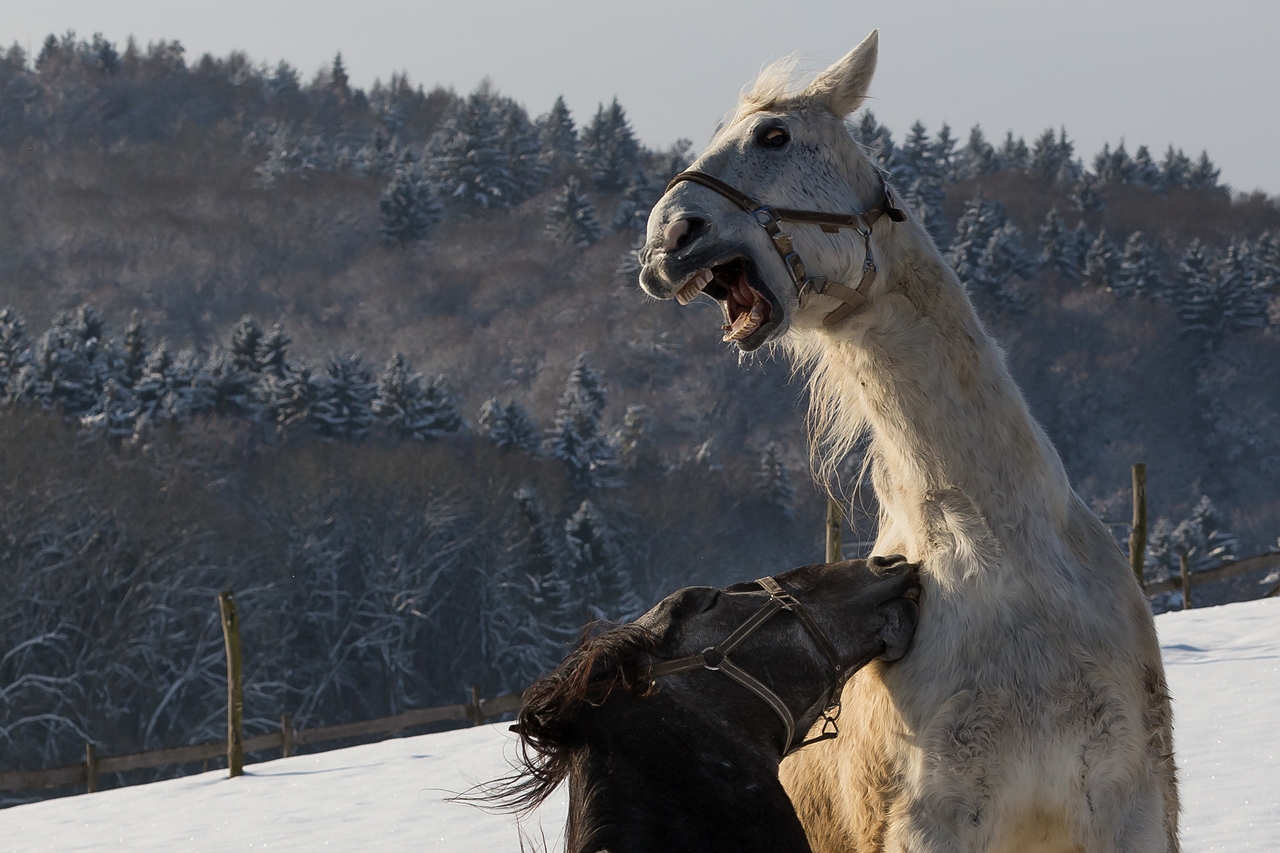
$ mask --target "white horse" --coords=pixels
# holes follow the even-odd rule
[[[1010,376],[1003,352],[986,332],[958,279],[919,222],[899,210],[880,174],[850,135],[843,120],[864,101],[876,65],[878,35],[873,34],[805,87],[792,87],[786,69],[766,70],[690,171],[671,187],[650,217],[641,281],[651,296],[685,302],[707,293],[724,309],[726,338],[745,351],[775,345],[809,375],[813,448],[828,470],[868,431],[871,472],[881,511],[876,553],[902,553],[925,566],[920,625],[912,653],[893,668],[868,667],[846,687],[840,738],[801,751],[783,765],[783,777],[816,851],[1178,851],[1177,800],[1169,702],[1153,623],[1143,595],[1108,531],[1072,490],[1060,459]]]

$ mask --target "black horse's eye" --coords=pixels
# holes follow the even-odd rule
[[[755,131],[755,140],[758,145],[766,148],[779,149],[785,146],[790,140],[789,131],[785,124],[778,122],[767,122],[760,125]]]

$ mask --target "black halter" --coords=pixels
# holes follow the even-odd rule
[[[723,641],[698,654],[654,664],[649,671],[652,679],[700,668],[723,673],[751,691],[772,708],[783,721],[785,728],[781,751],[784,755],[809,744],[834,738],[839,734],[836,719],[840,711],[839,689],[822,711],[823,731],[814,738],[792,745],[795,735],[795,720],[785,703],[769,688],[728,659],[728,655],[732,650],[779,611],[787,610],[793,613],[829,661],[838,680],[845,672],[835,647],[825,635],[804,606],[769,576],[756,581],[770,596],[769,600]]]
[[[824,317],[823,324],[831,327],[862,307],[867,302],[866,291],[874,279],[877,269],[872,253],[871,242],[872,227],[883,216],[894,222],[903,222],[906,217],[902,210],[895,206],[883,174],[879,174],[882,192],[878,202],[861,214],[838,214],[766,206],[721,180],[700,171],[688,170],[677,175],[669,182],[664,194],[683,182],[692,182],[713,190],[731,201],[746,212],[765,229],[793,280],[798,298],[803,306],[806,293],[816,293],[833,297],[845,303]],[[819,225],[826,233],[838,233],[841,228],[853,229],[864,238],[865,256],[862,277],[856,288],[850,288],[821,276],[810,276],[803,261],[794,250],[790,235],[781,231],[781,221]]]

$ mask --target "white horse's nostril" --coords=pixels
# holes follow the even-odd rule
[[[670,252],[679,247],[682,239],[687,235],[691,228],[690,220],[682,218],[671,223],[667,226],[664,232],[664,251]]]

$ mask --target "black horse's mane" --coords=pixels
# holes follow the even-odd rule
[[[636,624],[625,624],[584,640],[555,670],[537,681],[524,693],[516,724],[512,728],[520,737],[515,772],[488,784],[468,799],[501,811],[525,813],[537,807],[563,782],[572,769],[574,756],[586,744],[582,716],[588,709],[601,706],[611,695],[620,692],[639,697],[649,696],[656,689],[649,677],[650,661],[661,640],[653,631]]]

